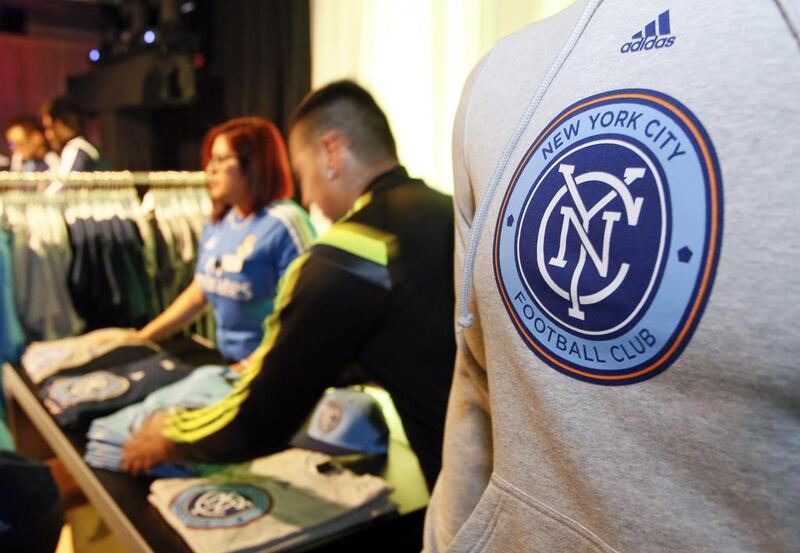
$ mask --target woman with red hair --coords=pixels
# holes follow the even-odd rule
[[[193,281],[166,310],[137,333],[140,339],[159,341],[171,337],[202,312],[208,302],[212,305],[216,323],[217,348],[229,361],[239,361],[247,357],[263,339],[263,321],[271,313],[278,280],[290,262],[309,246],[314,237],[314,231],[306,212],[292,200],[293,186],[287,152],[282,136],[273,123],[258,117],[244,117],[230,120],[210,130],[204,140],[202,151],[203,162],[209,177],[207,188],[213,204],[212,219],[207,225],[200,240],[197,268]]]

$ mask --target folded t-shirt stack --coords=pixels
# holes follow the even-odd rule
[[[104,328],[79,336],[44,342],[34,342],[27,347],[21,359],[23,367],[33,383],[38,385],[47,378],[62,370],[83,366],[91,361],[125,345],[136,346],[149,350],[148,355],[161,350],[155,343],[135,339],[135,329],[117,328]]]
[[[187,376],[194,369],[166,353],[150,353],[147,357],[140,356],[147,348],[125,347],[114,350],[82,366],[63,371],[45,380],[38,392],[40,399],[62,428],[71,431],[85,429],[93,419],[113,413],[124,407],[143,400],[152,392]],[[128,362],[121,360],[119,349],[124,349],[130,356]]]
[[[277,551],[321,538],[365,522],[396,509],[387,498],[392,489],[387,482],[373,475],[357,475],[339,465],[328,455],[301,449],[290,449],[271,456],[254,460],[248,470],[232,469],[201,479],[161,479],[151,483],[149,500],[196,553],[229,553],[247,551]]]
[[[225,397],[233,388],[233,383],[239,378],[239,374],[231,370],[227,366],[210,365],[196,368],[191,374],[176,382],[153,392],[143,401],[129,406],[111,415],[93,420],[87,434],[88,441],[84,457],[88,464],[96,468],[102,468],[122,472],[122,446],[141,426],[154,413],[178,407],[194,409],[208,406]],[[151,473],[158,476],[181,476],[197,474],[198,470],[194,464],[167,464],[155,468]]]

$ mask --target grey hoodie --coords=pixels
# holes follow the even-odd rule
[[[464,90],[454,131],[457,293],[464,304],[457,320],[462,328],[445,432],[444,463],[426,519],[425,551],[556,552],[610,551],[679,552],[800,551],[800,186],[800,53],[797,4],[780,2],[585,0],[502,41],[474,70]]]

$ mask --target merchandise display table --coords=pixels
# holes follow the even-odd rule
[[[9,413],[13,413],[12,405],[16,404],[61,461],[121,543],[131,552],[190,552],[188,546],[149,503],[147,497],[151,478],[133,476],[90,467],[83,459],[86,442],[85,433],[76,434],[63,432],[35,394],[35,388],[22,369],[5,364],[3,368],[3,381]],[[419,534],[428,494],[413,451],[403,443],[391,440],[388,456],[359,463],[344,463],[357,472],[368,472],[378,475],[392,484],[395,489],[390,498],[398,507],[397,512],[346,530],[317,542],[305,543],[290,550],[301,551],[368,550],[380,549],[384,551],[401,550],[400,543],[412,545]],[[213,353],[206,349],[199,357],[197,348],[190,352],[166,349],[188,363],[201,364],[215,361],[201,357]],[[9,422],[13,434],[15,430],[15,419],[10,415]]]

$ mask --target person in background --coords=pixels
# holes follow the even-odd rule
[[[136,474],[172,457],[219,462],[249,459],[285,448],[327,388],[337,384],[344,373],[357,365],[360,379],[379,383],[391,394],[410,444],[418,458],[428,486],[432,486],[440,468],[443,425],[454,360],[452,253],[452,199],[411,178],[398,162],[395,144],[387,119],[368,92],[351,81],[331,83],[305,98],[295,113],[289,141],[293,167],[301,182],[304,204],[316,204],[334,224],[309,250],[288,268],[276,300],[276,311],[266,320],[264,340],[249,360],[242,379],[227,398],[207,408],[153,417],[124,447],[126,469]]]
[[[98,148],[92,144],[84,137],[83,118],[82,112],[76,103],[67,96],[56,97],[45,103],[41,111],[42,120],[45,136],[53,149],[60,154],[60,162],[57,175],[64,177],[74,171],[95,171],[108,169],[108,163]]]
[[[55,172],[59,169],[60,160],[59,155],[48,148],[48,143],[45,137],[43,128],[37,118],[30,116],[21,116],[14,119],[6,128],[5,135],[11,155],[10,171],[48,171]]]
[[[202,148],[203,163],[209,178],[207,186],[213,206],[212,216],[201,237],[195,277],[191,283],[162,314],[138,331],[136,338],[158,342],[167,339],[182,329],[211,304],[215,318],[217,348],[230,362],[238,362],[251,354],[263,339],[263,320],[273,312],[277,283],[291,261],[307,249],[316,235],[305,211],[290,199],[293,194],[292,175],[283,138],[273,123],[259,117],[245,117],[231,120],[211,129],[206,135]]]

